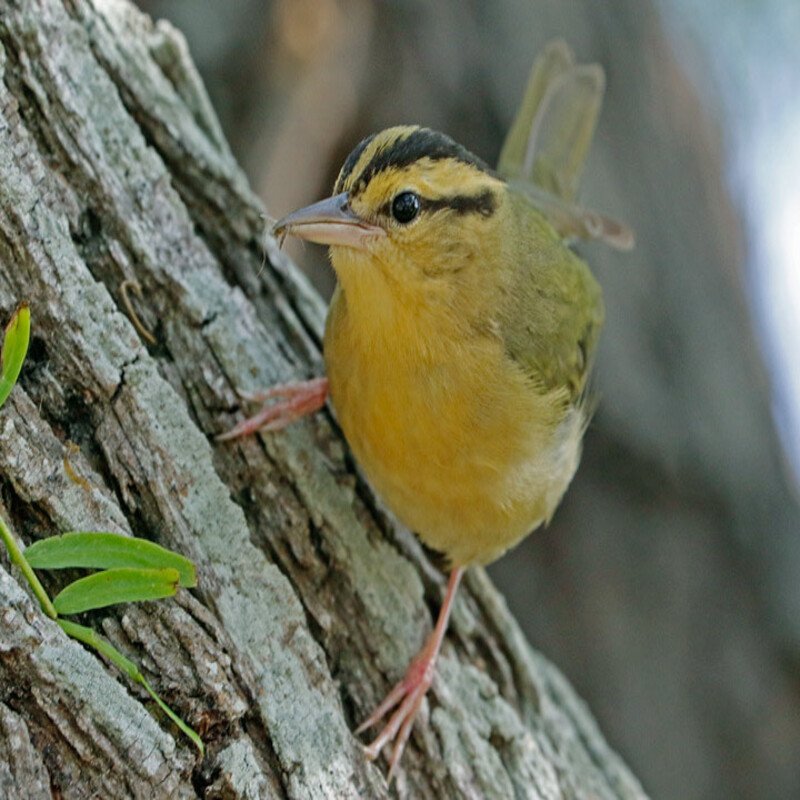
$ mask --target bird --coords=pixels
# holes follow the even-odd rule
[[[578,65],[566,43],[551,42],[534,65],[521,108],[495,170],[447,135],[418,125],[397,125],[363,139],[344,160],[330,197],[287,215],[276,223],[272,232],[328,246],[337,284],[329,307],[323,345],[325,376],[272,388],[253,399],[269,401],[259,413],[217,438],[225,439],[281,428],[330,402],[356,462],[386,506],[430,548],[444,554],[451,571],[438,619],[427,641],[402,678],[356,732],[385,724],[365,752],[373,760],[390,744],[389,781],[394,774],[434,674],[458,587],[467,568],[491,563],[536,528],[549,521],[576,471],[592,405],[587,387],[604,315],[602,292],[585,261],[569,246],[575,237],[597,238],[623,250],[633,245],[628,227],[575,204],[575,194],[602,97],[605,79],[599,65]]]

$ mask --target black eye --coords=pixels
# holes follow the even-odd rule
[[[416,217],[420,209],[420,199],[416,193],[408,191],[401,193],[394,198],[391,209],[393,217],[399,222],[403,224],[409,223]]]

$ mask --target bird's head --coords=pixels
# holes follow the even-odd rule
[[[346,291],[379,282],[403,295],[405,290],[436,295],[459,284],[474,284],[470,272],[490,271],[489,264],[496,259],[502,240],[502,220],[506,185],[483,162],[444,134],[416,126],[392,127],[361,141],[343,163],[331,197],[287,215],[272,230],[330,246],[330,259]]]

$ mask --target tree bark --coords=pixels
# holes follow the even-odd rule
[[[395,789],[386,788],[383,767],[366,762],[353,728],[399,677],[431,626],[444,583],[413,538],[389,521],[349,460],[334,420],[325,413],[276,435],[217,445],[211,439],[241,416],[237,392],[321,372],[319,349],[324,311],[317,296],[265,235],[264,214],[231,156],[180,35],[167,24],[154,25],[125,1],[0,1],[0,307],[4,320],[22,298],[31,301],[34,336],[22,379],[0,417],[0,510],[24,543],[67,530],[111,530],[150,538],[189,556],[199,567],[199,588],[170,600],[83,615],[139,666],[163,698],[203,735],[208,750],[203,760],[169,723],[155,716],[148,697],[43,616],[4,556],[0,570],[0,790],[3,797],[331,797],[594,797],[643,797],[639,783],[607,745],[585,707],[558,671],[530,648],[482,570],[472,571],[458,600],[426,715],[417,724]],[[134,280],[144,292],[131,303],[156,342],[147,344],[132,323],[122,283]],[[51,592],[65,580],[44,575]]]

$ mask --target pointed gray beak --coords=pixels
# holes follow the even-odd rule
[[[293,212],[276,222],[272,229],[273,235],[292,235],[305,240],[321,244],[345,246],[357,249],[365,249],[367,240],[386,235],[385,230],[378,226],[367,223],[357,216],[349,207],[348,196],[346,192],[328,198]]]

